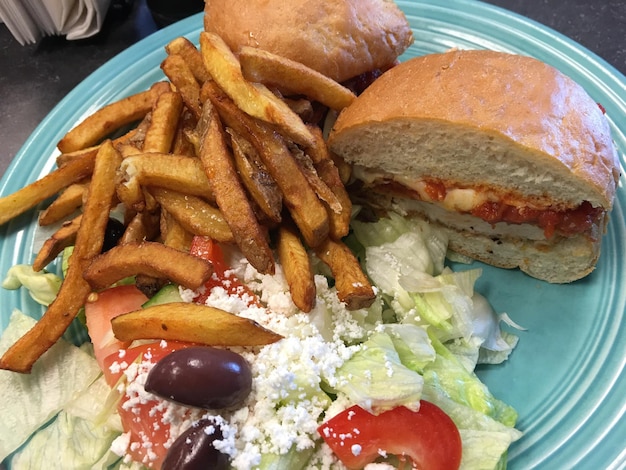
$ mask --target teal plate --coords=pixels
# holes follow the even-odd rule
[[[478,373],[496,395],[519,411],[519,428],[526,434],[509,449],[509,469],[626,469],[626,377],[623,373],[626,360],[626,334],[624,327],[626,304],[626,178],[624,174],[626,146],[626,78],[605,61],[571,40],[537,23],[502,9],[471,0],[447,0],[443,6],[438,0],[398,1],[414,31],[415,43],[403,58],[446,50],[451,47],[493,49],[533,56],[558,68],[582,85],[606,110],[621,157],[622,173],[611,221],[603,245],[603,252],[595,272],[583,280],[567,285],[552,285],[532,279],[515,270],[507,271],[486,266],[478,286],[499,312],[507,312],[513,320],[524,327],[519,345],[508,362],[499,366],[481,367]],[[176,36],[185,36],[196,43],[203,19],[200,14],[161,30],[124,51],[92,74],[63,99],[40,124],[15,158],[0,183],[0,195],[4,196],[43,176],[53,168],[56,142],[74,125],[93,111],[112,101],[147,88],[154,82],[165,78],[158,66],[165,56],[163,46]],[[31,262],[36,214],[32,211],[0,227],[0,275],[4,275],[13,264]],[[11,310],[16,307],[36,317],[44,312],[24,291],[1,290],[0,328],[6,327]],[[69,332],[76,339],[77,329]]]

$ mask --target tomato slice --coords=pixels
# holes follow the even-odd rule
[[[148,398],[131,393],[125,393],[118,404],[117,409],[124,431],[128,433],[129,441],[127,452],[133,461],[139,462],[150,468],[160,468],[167,453],[167,444],[171,436],[170,424],[166,415],[167,411],[162,405],[162,400]],[[124,368],[112,366],[121,363],[131,364],[136,361],[140,361],[148,366],[155,364],[161,359],[172,352],[187,347],[193,346],[193,344],[173,341],[161,341],[140,345],[120,352],[116,352],[105,359],[107,379],[117,382],[124,372]]]
[[[149,299],[134,285],[125,285],[110,288],[98,293],[96,298],[92,298],[85,305],[85,313],[88,332],[94,347],[94,353],[100,367],[105,370],[104,361],[107,356],[127,347],[131,343],[118,341],[113,334],[111,327],[111,319],[121,314],[137,310]]]
[[[422,399],[419,411],[415,412],[405,407],[398,407],[375,416],[357,405],[351,407],[322,424],[317,430],[344,465],[351,469],[359,469],[381,457],[390,454],[410,460],[415,468],[434,470],[451,470],[460,468],[462,446],[459,431],[450,417],[437,406]]]
[[[220,287],[224,289],[229,295],[235,295],[245,300],[248,306],[261,306],[260,301],[258,297],[250,288],[240,281],[227,264],[224,258],[223,252],[219,244],[211,238],[203,236],[194,236],[190,248],[190,254],[212,262],[213,268],[213,274],[209,280],[205,283],[203,291],[194,298],[194,302],[204,304],[210,295],[213,288]]]

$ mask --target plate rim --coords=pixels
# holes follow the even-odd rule
[[[126,62],[134,62],[137,55],[146,50],[153,51],[165,45],[169,40],[181,35],[190,36],[197,33],[201,27],[198,23],[203,14],[199,13],[156,32],[119,53],[88,76],[64,97],[39,124],[11,162],[0,182],[0,194],[4,195],[11,182],[17,178],[23,164],[29,161],[31,153],[41,149],[50,155],[48,160],[52,159],[56,142],[51,140],[46,146],[39,141],[55,120],[60,120],[60,115],[66,113],[68,109],[85,109],[71,103],[79,96],[113,77],[119,64]],[[522,26],[538,33],[544,41],[551,38],[557,41],[559,45],[580,55],[581,66],[588,67],[593,64],[601,71],[601,81],[608,79],[621,87],[614,93],[621,105],[610,107],[608,112],[615,107],[614,114],[623,113],[626,108],[626,77],[613,66],[593,52],[560,33],[535,21],[497,6],[474,0],[451,0],[444,6],[436,0],[421,0],[417,1],[397,0],[397,5],[408,5],[414,8],[429,6],[451,11],[455,9],[472,10],[498,18],[506,18],[517,26]],[[617,199],[622,207],[626,207],[626,192],[624,176],[622,170],[621,186],[618,190]],[[22,230],[24,225],[28,226],[29,220],[22,218],[11,230]],[[626,463],[626,455],[617,456],[613,463],[617,465]],[[0,239],[4,239],[8,229],[3,227],[0,231]],[[0,266],[5,260],[4,252],[0,251]],[[39,170],[40,174],[46,173],[49,163]],[[58,125],[57,134],[68,128]],[[619,161],[625,166],[623,153]],[[612,127],[621,129],[616,123],[612,123]],[[19,302],[29,302],[23,298]]]

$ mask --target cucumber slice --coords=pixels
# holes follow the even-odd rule
[[[179,293],[178,285],[174,284],[168,284],[163,287],[150,299],[143,304],[141,308],[167,303],[178,302],[182,302],[182,299]]]

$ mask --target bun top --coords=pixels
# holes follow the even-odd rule
[[[398,56],[406,50],[413,41],[412,32],[402,11],[390,0],[325,0],[321,1],[299,0],[205,0],[204,30],[219,34],[235,53],[243,46],[257,47],[302,63],[340,82],[375,69],[385,69],[392,65]]]
[[[455,50],[411,59],[387,71],[347,108],[342,111],[329,137],[329,148],[349,162],[414,178],[431,177],[468,185],[487,185],[516,193],[525,197],[560,204],[566,208],[577,207],[583,200],[610,210],[619,174],[619,165],[608,122],[598,104],[575,82],[554,68],[530,57],[485,50]]]

